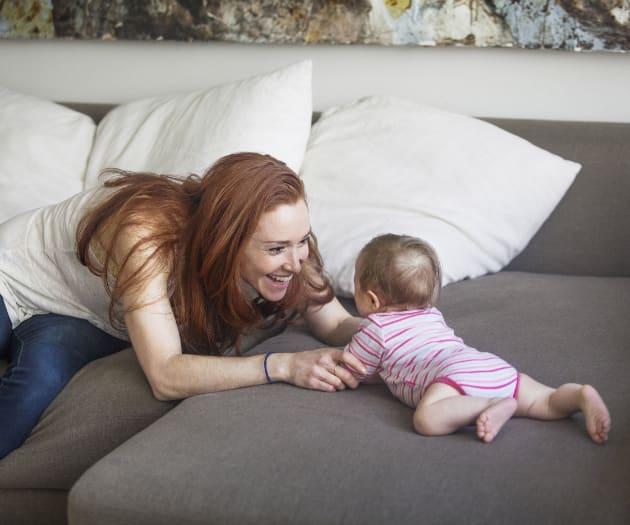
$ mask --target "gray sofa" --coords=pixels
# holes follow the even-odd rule
[[[374,523],[630,523],[630,279],[630,125],[512,120],[493,120],[498,125],[584,166],[572,188],[523,253],[499,273],[445,287],[439,304],[448,321],[471,346],[501,354],[523,371],[546,383],[592,382],[608,402],[613,421],[609,444],[597,447],[585,435],[582,417],[548,423],[517,419],[510,421],[495,442],[486,446],[475,439],[471,428],[447,437],[425,438],[412,432],[411,411],[393,398],[383,385],[362,385],[358,390],[327,394],[276,384],[194,397],[175,405],[154,400],[131,349],[95,362],[78,373],[42,417],[26,443],[0,462],[0,523],[96,525],[225,523],[369,524]],[[251,353],[304,350],[322,345],[297,326],[254,346]],[[98,119],[108,107],[74,105]]]

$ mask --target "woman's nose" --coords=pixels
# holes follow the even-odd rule
[[[287,259],[285,263],[286,269],[294,273],[299,273],[301,269],[301,265],[303,261],[301,259],[298,247],[292,247],[287,250]]]

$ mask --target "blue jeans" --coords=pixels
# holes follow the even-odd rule
[[[0,380],[0,460],[25,441],[41,415],[78,370],[90,362],[129,347],[129,343],[111,336],[92,325],[87,321],[71,317],[52,314],[38,315],[23,322],[13,330],[3,300],[0,295],[0,358],[9,360],[9,366]]]

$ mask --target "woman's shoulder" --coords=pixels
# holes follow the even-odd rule
[[[114,274],[118,276],[118,270],[126,266],[125,274],[145,267],[152,274],[166,272],[170,266],[170,254],[159,247],[164,233],[160,226],[166,221],[159,206],[143,206],[137,209],[132,205],[127,207],[126,202],[113,203],[109,200],[119,188],[106,186],[102,186],[95,189],[90,198],[92,204],[86,211],[80,236],[87,232],[93,232],[89,241],[89,251],[101,265],[107,259]],[[87,227],[90,222],[97,227],[91,228]]]
[[[160,242],[155,239],[158,233],[151,225],[151,223],[125,226],[119,229],[117,224],[113,224],[103,230],[95,240],[93,244],[94,249],[101,252],[101,260],[104,253],[109,252],[117,266],[121,266],[127,261],[131,269],[135,270],[147,264],[156,269],[154,258]],[[163,267],[165,261],[161,257],[159,266]]]
[[[97,202],[102,198],[102,188],[94,188],[76,193],[62,201],[45,206],[25,211],[9,219],[0,225],[0,246],[11,246],[36,243],[40,239],[46,242],[46,246],[50,248],[60,243],[60,247],[65,247],[68,243],[72,243],[77,226],[84,214]]]
[[[136,245],[141,246],[143,242],[155,237],[162,233],[159,225],[165,221],[164,213],[159,205],[136,207],[132,203],[129,207],[127,202],[114,203],[110,201],[120,188],[107,186],[100,186],[90,191],[86,196],[87,207],[86,214],[97,214],[93,218],[101,224],[97,230],[98,239],[101,244],[109,246],[113,242],[113,247],[125,253],[133,249]],[[111,205],[107,205],[108,200]]]

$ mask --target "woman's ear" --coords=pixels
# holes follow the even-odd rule
[[[375,312],[379,310],[383,304],[376,293],[371,290],[367,290],[366,294],[369,300],[370,306],[373,312]]]

